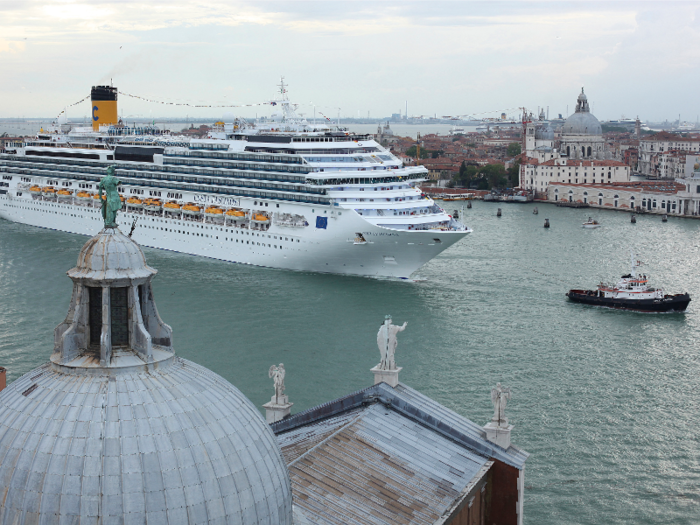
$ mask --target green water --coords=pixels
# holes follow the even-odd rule
[[[700,283],[697,264],[700,244],[700,221],[643,217],[634,226],[625,212],[562,209],[540,204],[540,215],[532,215],[533,205],[508,205],[477,202],[464,214],[474,233],[421,269],[419,282],[399,282],[261,269],[150,249],[145,250],[149,263],[160,271],[153,284],[162,318],[173,327],[177,354],[213,369],[235,384],[258,406],[274,393],[266,371],[272,363],[285,363],[287,392],[296,412],[372,384],[369,369],[379,361],[375,334],[386,313],[392,314],[396,323],[408,322],[408,329],[399,335],[397,357],[403,381],[480,424],[491,418],[490,388],[500,381],[514,390],[506,412],[515,426],[512,441],[532,454],[526,467],[525,519],[529,524],[700,523],[700,448],[698,444]],[[64,272],[73,266],[86,238],[0,221],[0,366],[8,367],[10,381],[46,360],[52,349],[53,328],[65,318],[72,285]],[[563,294],[570,287],[594,287],[600,280],[613,280],[629,270],[629,249],[635,247],[653,284],[672,292],[689,291],[694,300],[685,314],[643,314],[602,309],[567,303]],[[599,230],[584,230],[580,225],[591,214],[604,224]],[[549,231],[542,227],[545,217],[552,222]],[[444,203],[449,211],[462,204]],[[495,217],[499,205],[504,217]]]

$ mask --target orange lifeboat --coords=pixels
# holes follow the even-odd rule
[[[126,204],[130,207],[135,208],[142,208],[143,206],[143,202],[140,198],[136,197],[130,197],[130,198],[126,200]]]
[[[201,212],[201,207],[196,205],[192,203],[187,203],[186,205],[182,206],[182,210],[184,214],[191,215],[199,215]]]
[[[251,221],[257,223],[268,223],[270,219],[266,216],[261,214],[253,214]]]
[[[246,213],[239,209],[231,209],[226,212],[226,216],[234,220],[245,220],[246,216]]]
[[[178,211],[180,210],[182,206],[178,203],[175,201],[170,201],[164,204],[164,208],[168,211]]]
[[[30,192],[33,194],[37,194],[37,195],[42,193],[42,188],[39,186],[35,185],[30,187]]]
[[[54,195],[56,194],[56,190],[52,187],[51,186],[47,186],[42,189],[42,193],[46,195]]]
[[[222,217],[224,212],[222,209],[215,206],[210,206],[205,209],[205,215],[208,217]]]
[[[144,201],[144,206],[146,210],[153,211],[160,211],[162,207],[162,202],[158,199],[149,198]]]

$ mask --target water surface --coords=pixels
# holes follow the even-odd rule
[[[634,226],[625,212],[562,209],[539,203],[540,215],[532,215],[533,205],[477,203],[464,214],[474,233],[422,268],[419,282],[388,281],[263,269],[146,248],[148,263],[160,271],[154,281],[155,296],[162,318],[173,327],[177,354],[211,368],[236,385],[259,407],[274,393],[267,371],[271,364],[283,362],[287,370],[287,390],[296,412],[372,384],[370,368],[379,362],[375,332],[388,312],[398,324],[408,320],[408,329],[399,335],[397,360],[402,369],[401,380],[478,423],[485,424],[491,417],[490,389],[498,380],[514,390],[506,412],[514,426],[512,441],[532,454],[526,466],[526,523],[539,524],[695,523],[700,521],[700,458],[698,436],[700,361],[698,354],[700,287],[697,264],[700,247],[699,221],[640,216]],[[0,221],[0,366],[8,367],[10,381],[46,361],[52,349],[53,328],[66,316],[72,285],[66,274],[87,238]],[[609,310],[567,303],[563,294],[571,287],[593,287],[602,280],[613,280],[629,270],[629,248],[635,248],[654,284],[673,292],[689,291],[693,299],[686,314],[645,314]],[[584,230],[580,225],[590,214],[604,224],[599,230]],[[449,212],[462,203],[444,203]],[[542,228],[545,217],[550,219],[551,229]],[[495,217],[500,205],[504,216]]]

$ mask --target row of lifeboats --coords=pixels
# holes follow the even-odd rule
[[[225,217],[230,220],[239,221],[248,220],[248,213],[238,208],[225,209],[215,206],[204,207],[193,203],[181,204],[175,201],[170,201],[163,203],[159,198],[141,198],[133,196],[127,199],[120,194],[120,200],[130,208],[154,211],[180,212],[190,216],[200,216],[203,212],[206,217],[217,218]],[[38,186],[31,186],[30,192],[37,195],[67,197],[74,197],[73,191],[66,189],[57,190],[51,186],[42,187]],[[79,191],[75,195],[76,199],[86,202],[93,200],[99,200],[99,194],[85,191]],[[250,217],[251,222],[263,224],[270,222],[270,218],[262,213],[251,212]],[[103,193],[102,200],[107,199]]]
[[[36,186],[30,186],[30,192],[35,195],[52,196],[56,196],[60,198],[71,198],[75,196],[78,200],[85,201],[96,200],[100,199],[99,194],[83,191],[78,191],[76,195],[73,191],[65,188],[57,189],[51,186],[44,187]],[[120,194],[120,199],[123,203],[126,199]],[[102,194],[102,199],[106,200],[106,195]]]
[[[189,203],[181,204],[175,201],[169,201],[163,204],[161,203],[160,199],[141,199],[136,197],[132,197],[127,200],[127,205],[131,207],[138,208],[142,207],[148,209],[163,209],[167,212],[171,212],[175,213],[180,212],[185,215],[194,216],[200,216],[203,212],[206,217],[215,218],[225,218],[236,221],[238,220],[242,221],[248,219],[248,213],[240,209],[235,208],[227,209],[221,208],[217,206],[209,206],[205,207],[194,203]],[[269,223],[270,219],[265,215],[253,212],[250,218],[251,222],[262,223]]]

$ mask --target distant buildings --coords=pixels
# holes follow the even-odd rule
[[[685,163],[685,156],[689,154],[698,154],[700,150],[700,135],[682,136],[663,131],[653,135],[640,139],[638,168],[641,175],[659,178],[675,178],[683,175]]]
[[[555,148],[555,134],[551,127],[542,120],[535,122],[531,119],[524,119],[523,128],[523,147],[524,153],[521,158],[520,177],[520,188],[547,196],[550,183],[587,184],[607,184],[630,181],[631,166],[619,161],[611,160],[612,154],[606,150],[601,126],[597,118],[590,113],[587,98],[583,91],[578,97],[575,113],[568,117],[562,128],[559,143],[559,149]]]

